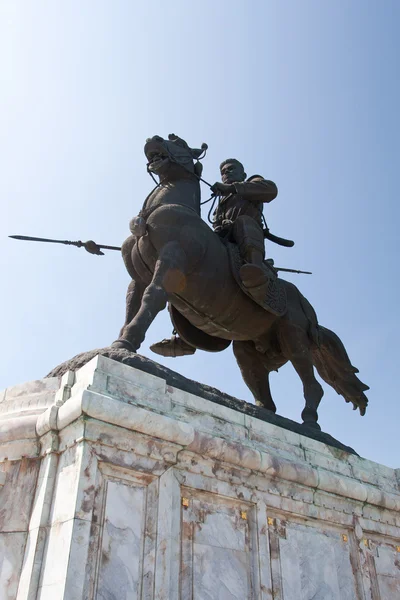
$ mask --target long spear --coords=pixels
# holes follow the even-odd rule
[[[99,255],[103,255],[105,254],[100,250],[104,249],[109,250],[115,250],[119,251],[122,249],[119,247],[107,245],[100,245],[91,240],[85,242],[79,241],[57,240],[52,239],[35,237],[18,235],[12,235],[8,237],[11,238],[26,241],[30,241],[51,243],[55,243],[67,245],[71,245],[75,246],[79,248],[84,247],[89,253]],[[272,267],[277,271],[287,272],[299,274],[312,274],[311,272],[277,267]]]
[[[119,247],[107,245],[100,245],[91,240],[85,242],[79,241],[59,240],[27,236],[17,235],[12,235],[8,237],[15,239],[26,241],[44,242],[51,243],[55,243],[67,245],[71,245],[75,246],[79,248],[84,247],[89,253],[97,255],[103,255],[105,254],[100,250],[104,249],[109,250],[115,250],[119,251],[122,249]]]
[[[286,268],[274,267],[275,270],[278,271],[294,273],[299,274],[312,274],[312,272],[297,270]]]

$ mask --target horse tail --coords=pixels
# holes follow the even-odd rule
[[[343,344],[337,335],[330,330],[322,326],[318,325],[319,335],[319,345],[313,344],[311,349],[314,363],[321,378],[332,387],[340,395],[342,395],[347,403],[352,403],[354,411],[359,408],[361,416],[365,414],[368,402],[368,400],[364,393],[369,387],[358,379],[356,375],[359,371],[351,363],[347,353]]]

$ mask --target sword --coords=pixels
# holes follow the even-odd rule
[[[271,233],[267,227],[263,228],[264,238],[265,238],[279,245],[287,247],[293,247],[294,245],[294,241],[283,238],[282,238]]]
[[[84,247],[89,253],[99,255],[103,255],[105,254],[100,250],[104,249],[109,250],[115,250],[119,251],[122,249],[119,247],[107,245],[100,245],[91,240],[84,242],[80,241],[58,240],[52,239],[18,235],[11,235],[10,238],[19,240],[51,243],[55,243],[67,245],[71,245],[75,246],[79,248]]]

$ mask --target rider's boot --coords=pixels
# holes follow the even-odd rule
[[[246,258],[247,262],[240,268],[240,276],[243,283],[255,300],[262,303],[265,301],[267,293],[269,281],[273,275],[271,271],[265,266],[264,261],[263,253],[253,248],[246,253]]]
[[[240,276],[244,285],[256,301],[263,304],[266,298],[269,283],[270,279],[274,277],[273,273],[264,263],[264,234],[261,225],[254,219],[247,215],[241,215],[235,221],[233,227],[233,236],[239,247],[240,254],[245,263],[240,269]]]
[[[187,343],[181,338],[173,335],[170,339],[163,339],[163,340],[150,346],[150,349],[157,354],[166,357],[177,357],[189,355],[193,355],[197,349]]]

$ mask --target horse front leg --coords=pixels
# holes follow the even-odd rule
[[[124,324],[121,329],[119,334],[119,338],[122,338],[125,329],[130,322],[131,322],[138,312],[141,306],[143,296],[146,286],[147,285],[140,280],[133,279],[129,284],[126,296],[126,312]],[[118,345],[116,341],[114,344]]]
[[[132,279],[129,284],[126,296],[126,311],[124,324],[121,329],[119,335],[120,339],[123,335],[124,329],[132,320],[140,309],[142,299],[146,285],[141,279],[139,275],[136,271],[133,265],[133,252],[138,239],[135,236],[131,235],[123,242],[121,250],[122,256],[127,270]],[[119,344],[118,340],[112,345],[115,347],[125,347],[123,343]]]
[[[119,339],[114,344],[115,346],[124,347],[136,352],[145,338],[146,332],[158,313],[166,307],[169,294],[181,292],[184,288],[186,283],[186,277],[185,277],[187,261],[185,253],[178,242],[169,242],[160,251],[151,283],[145,288],[141,300],[140,307],[135,314],[130,322],[124,326]]]

